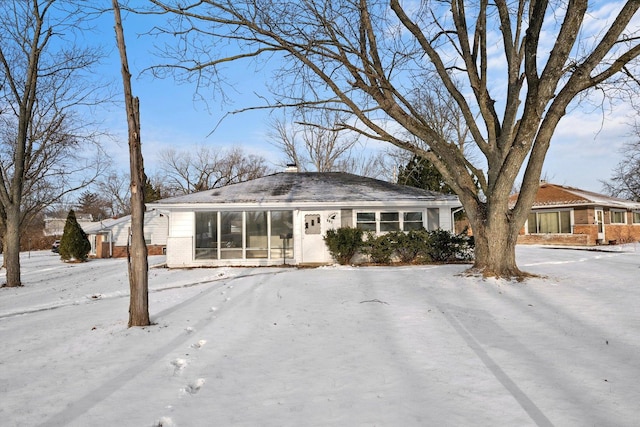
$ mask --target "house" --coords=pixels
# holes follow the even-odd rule
[[[408,230],[420,228],[453,230],[452,212],[462,207],[457,197],[340,172],[312,173],[289,171],[206,191],[160,200],[147,205],[169,215],[169,234],[167,240],[167,267],[219,266],[223,265],[262,266],[287,264],[300,265],[331,264],[333,260],[323,240],[327,230],[343,227],[357,227],[377,233],[395,230]]]
[[[127,256],[127,250],[130,240],[131,215],[128,215],[117,219],[110,219],[89,223],[85,223],[81,224],[84,231],[88,236],[91,246],[90,256],[98,258],[121,257]],[[168,230],[168,219],[166,213],[161,213],[156,210],[149,210],[145,212],[144,223],[144,233],[149,255],[161,255],[165,253]]]
[[[531,211],[518,239],[518,243],[552,244],[561,245],[590,245],[622,243],[640,241],[640,203],[612,197],[575,188],[548,183],[543,181],[540,185]],[[512,197],[512,204],[517,200],[517,194]]]
[[[67,216],[61,217],[48,215],[44,215],[44,236],[55,236],[59,237],[63,235],[65,223],[66,225]],[[88,224],[92,223],[93,219],[91,214],[79,213],[75,213],[76,219],[78,223],[81,227]]]

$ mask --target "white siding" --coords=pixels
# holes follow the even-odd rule
[[[195,215],[193,211],[189,212],[175,211],[170,213],[169,232],[169,237],[192,237],[195,229],[194,222]]]

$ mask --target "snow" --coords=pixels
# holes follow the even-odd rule
[[[150,309],[154,326],[127,329],[128,289],[125,259],[94,260],[81,264],[63,264],[57,255],[45,251],[22,254],[24,288],[0,290],[0,425],[7,426],[259,426],[422,426],[426,425],[479,426],[551,425],[566,426],[634,426],[640,421],[640,292],[639,287],[640,247],[626,244],[608,252],[528,246],[517,247],[520,268],[544,276],[521,283],[462,276],[465,266],[276,268],[149,269]],[[150,257],[150,264],[161,264],[163,257]]]

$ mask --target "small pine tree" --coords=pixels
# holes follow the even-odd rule
[[[91,249],[91,245],[86,234],[82,229],[78,223],[74,211],[70,210],[66,221],[63,234],[60,242],[59,253],[62,259],[66,261],[73,259],[80,261],[86,261],[87,256]]]

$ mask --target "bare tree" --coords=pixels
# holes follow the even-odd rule
[[[148,306],[148,253],[144,235],[144,214],[145,210],[144,189],[146,183],[141,146],[139,103],[138,98],[133,96],[131,85],[131,75],[129,70],[125,40],[118,0],[112,0],[114,14],[116,39],[121,60],[121,67],[128,128],[128,138],[130,165],[131,223],[130,244],[128,251],[128,268],[130,288],[130,298],[128,326],[148,326],[150,322]]]
[[[163,185],[170,195],[187,194],[258,178],[271,172],[264,158],[253,154],[246,155],[242,149],[238,147],[218,151],[206,146],[199,146],[191,150],[180,151],[173,149],[164,150],[159,153],[160,158],[158,172],[163,178]]]
[[[340,124],[346,120],[338,114],[328,111],[322,111],[314,118],[308,117],[303,113],[301,119],[294,123],[288,123],[282,119],[275,119],[271,124],[270,138],[273,145],[280,149],[287,156],[287,163],[295,163],[301,171],[313,170],[318,172],[341,171],[348,172],[348,167],[352,166],[350,159],[359,140],[360,134],[349,129],[346,133]]]
[[[607,181],[602,181],[602,185],[607,193],[615,197],[625,198],[631,200],[640,201],[640,124],[636,124],[634,128],[635,139],[626,142],[621,150],[624,159],[618,163],[612,172],[611,178]]]
[[[131,213],[130,202],[131,195],[130,192],[130,178],[128,173],[118,172],[112,171],[100,177],[96,183],[96,191],[110,202],[109,208],[109,215],[113,217],[119,217]]]
[[[3,234],[4,260],[7,271],[6,286],[21,286],[19,247],[21,231],[31,216],[60,199],[64,194],[82,187],[95,177],[95,173],[85,179],[78,174],[82,171],[97,171],[99,163],[89,164],[80,156],[85,142],[97,140],[97,126],[81,114],[82,109],[96,106],[103,98],[103,87],[94,80],[90,84],[87,75],[103,55],[99,48],[80,46],[78,34],[87,28],[90,18],[83,10],[82,2],[67,0],[28,1],[6,0],[0,9],[0,130],[2,146],[0,150],[0,227]]]
[[[172,44],[174,62],[159,64],[162,70],[173,70],[178,77],[196,77],[200,83],[214,82],[228,61],[266,56],[282,63],[272,88],[279,96],[269,105],[327,109],[352,115],[345,127],[423,156],[433,163],[463,203],[475,235],[475,271],[489,276],[522,277],[514,256],[517,236],[526,219],[536,193],[543,163],[556,127],[572,102],[597,87],[607,93],[609,87],[623,88],[631,79],[640,49],[640,27],[632,21],[640,5],[637,0],[622,1],[613,13],[607,4],[606,17],[597,21],[589,17],[601,15],[601,4],[582,1],[467,1],[461,0],[416,2],[347,0],[261,2],[253,0],[217,0],[190,1],[151,0],[157,11],[173,17],[163,29],[180,44]],[[421,113],[412,96],[416,87],[431,93],[435,85],[447,91],[461,112],[479,160],[468,158],[458,144],[451,144]],[[524,170],[523,185],[516,204],[511,208],[508,197],[520,170]],[[428,152],[405,137],[407,133],[428,144]],[[230,43],[237,43],[237,51],[230,48]]]

